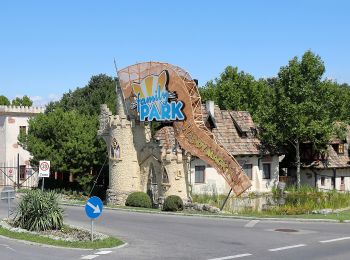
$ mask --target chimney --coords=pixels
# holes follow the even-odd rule
[[[207,101],[206,102],[206,108],[208,113],[211,117],[215,118],[214,113],[214,107],[215,109],[214,101],[209,100]]]

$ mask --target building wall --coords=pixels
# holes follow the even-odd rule
[[[332,179],[334,175],[333,169],[313,169],[313,172],[309,169],[301,169],[301,185],[307,185],[318,188],[322,190],[333,190]],[[350,191],[350,168],[345,168],[343,169],[336,169],[336,176],[335,180],[336,190],[341,191],[341,190]],[[344,177],[344,185],[341,185],[341,177]],[[292,173],[296,175],[296,172],[293,168]],[[324,179],[323,184],[322,181],[323,177]]]
[[[276,186],[278,182],[279,168],[279,161],[278,156],[274,156],[262,159],[259,159],[258,156],[235,157],[240,164],[252,164],[252,187],[247,190],[247,192],[270,192],[274,186]],[[191,170],[189,178],[190,185],[192,190],[192,194],[226,194],[230,189],[224,178],[212,167],[206,164],[205,162],[198,158],[191,161]],[[204,183],[195,183],[195,166],[205,166],[205,174]],[[270,179],[263,179],[262,171],[262,167],[263,163],[269,163],[271,171]]]
[[[30,153],[22,148],[18,143],[18,138],[20,131],[20,126],[25,126],[28,131],[28,122],[29,118],[44,112],[44,108],[26,107],[4,106],[0,106],[0,166],[7,175],[11,177],[12,181],[1,172],[0,175],[0,185],[14,185],[13,181],[17,181],[17,157],[19,153],[19,165],[25,165],[28,169],[30,166]],[[20,181],[23,186],[36,186],[38,181],[37,175],[36,177],[35,173],[33,177],[24,182],[24,178]],[[33,171],[26,169],[25,179],[30,176]],[[5,167],[13,167],[13,169],[3,168]]]

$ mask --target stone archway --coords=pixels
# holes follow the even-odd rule
[[[159,193],[157,177],[153,163],[150,163],[149,170],[149,172],[147,184],[147,193],[150,197],[154,206],[158,206],[159,202]]]

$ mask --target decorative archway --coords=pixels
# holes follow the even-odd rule
[[[156,119],[173,121],[173,125],[176,138],[183,149],[198,157],[216,169],[224,178],[236,195],[240,195],[251,186],[250,180],[244,173],[241,167],[235,159],[214,136],[206,127],[203,120],[201,105],[201,100],[197,86],[188,73],[179,67],[167,63],[153,62],[145,62],[130,66],[118,71],[119,82],[122,89],[126,107],[125,109],[130,117],[143,121]],[[163,109],[164,100],[164,96],[171,105],[166,104]],[[171,109],[176,111],[169,112]],[[148,104],[156,106],[148,106]]]
[[[152,200],[153,205],[157,205],[158,204],[159,194],[157,176],[153,163],[150,163],[149,170],[148,180],[147,185],[147,193],[150,197]]]

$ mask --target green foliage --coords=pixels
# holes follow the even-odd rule
[[[116,113],[116,96],[115,92],[116,84],[116,80],[111,77],[104,74],[100,74],[98,75],[92,76],[90,80],[86,86],[82,88],[77,88],[76,90],[65,93],[60,101],[50,103],[47,108],[47,112],[51,112],[55,109],[60,108],[65,112],[69,111],[74,110],[79,114],[90,115],[90,116],[95,115],[95,116],[99,115],[100,111],[100,104],[107,104],[112,113]]]
[[[17,97],[13,100],[12,101],[12,105],[15,106],[32,106],[33,102],[27,95],[25,95],[21,98]]]
[[[2,95],[0,95],[0,105],[5,105],[6,106],[10,105],[10,101],[9,100],[6,96]]]
[[[32,190],[25,194],[19,203],[16,216],[14,221],[15,225],[27,230],[32,231],[54,230],[61,229],[63,225],[63,209],[59,207],[57,194],[53,192],[43,192],[39,190]]]
[[[162,210],[165,211],[182,211],[184,208],[183,202],[181,198],[179,196],[175,195],[171,195],[167,197],[166,198],[164,202]]]
[[[19,137],[20,144],[27,148],[33,156],[32,165],[38,165],[39,160],[46,159],[51,161],[51,168],[56,171],[66,174],[72,173],[75,178],[81,185],[85,192],[89,192],[91,187],[93,177],[100,169],[105,161],[107,149],[105,143],[96,137],[98,126],[98,116],[100,112],[100,105],[106,103],[113,112],[115,112],[116,97],[115,92],[116,81],[113,78],[103,74],[92,77],[86,86],[64,94],[60,101],[50,103],[47,107],[45,114],[41,114],[29,121],[29,126],[28,135]],[[105,168],[105,173],[109,170]]]
[[[128,206],[135,207],[152,208],[152,202],[150,197],[146,193],[142,192],[134,192],[128,195],[125,205]]]
[[[98,171],[100,163],[105,157],[105,151],[102,145],[102,140],[96,139],[97,118],[93,116],[83,115],[79,114],[75,111],[64,112],[62,109],[58,108],[53,111],[46,114],[41,114],[29,120],[29,129],[27,135],[19,137],[19,141],[24,147],[30,151],[33,156],[31,161],[34,165],[38,165],[39,160],[46,159],[51,161],[51,166],[52,170],[66,174],[72,173],[76,177],[90,174],[93,170]]]

